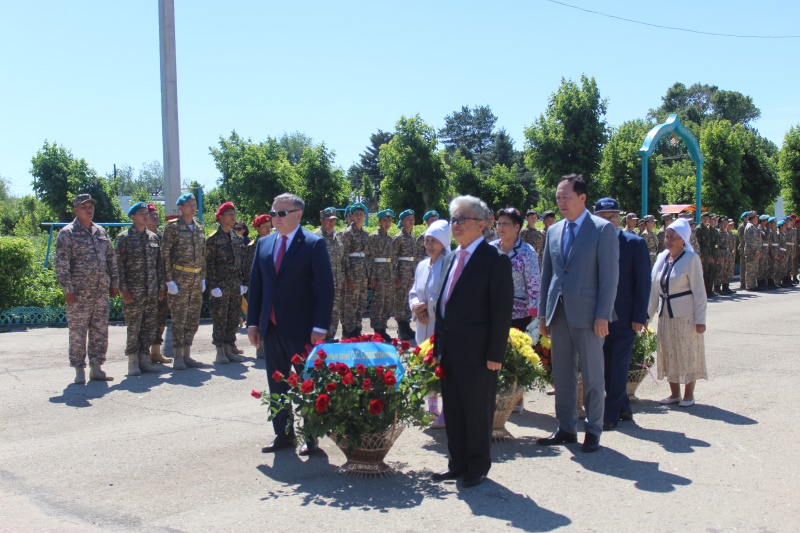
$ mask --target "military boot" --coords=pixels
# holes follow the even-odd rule
[[[184,361],[184,356],[183,358],[184,350],[182,347],[174,347],[174,355],[173,370],[183,370],[188,369]]]
[[[226,351],[224,346],[216,346],[216,358],[213,364],[227,364],[230,362],[227,356]]]
[[[789,288],[793,286],[793,285],[788,277],[784,277],[782,281],[782,282],[781,286],[785,288]]]
[[[766,288],[766,280],[764,279],[758,279],[757,282],[757,289],[760,290],[765,290]]]
[[[138,356],[134,354],[126,356],[128,357],[128,376],[140,376],[141,372],[139,368]]]
[[[391,339],[385,327],[381,329],[376,329],[375,332],[379,334],[383,338],[386,343],[391,342]]]
[[[244,350],[238,348],[235,342],[230,346],[232,347],[232,351],[240,355],[244,354]]]
[[[186,346],[183,348],[184,352],[184,362],[187,367],[192,368],[203,368],[205,365],[202,363],[195,360],[191,358],[190,352],[191,346]]]
[[[115,379],[112,377],[107,375],[101,368],[101,364],[97,363],[90,363],[90,372],[89,379],[96,381],[112,381]]]
[[[767,279],[767,289],[770,290],[774,290],[778,288],[773,279],[769,279],[768,281]]]
[[[722,287],[723,294],[730,295],[734,294],[734,291],[730,289],[729,284],[723,284]]]
[[[151,363],[149,351],[143,351],[139,353],[139,368],[142,373],[160,373],[159,368],[155,366]]]
[[[235,345],[224,345],[224,349],[225,355],[229,361],[239,363],[245,362],[245,358],[238,354],[241,353],[237,351]]]
[[[161,345],[157,344],[152,345],[150,350],[151,362],[155,364],[162,364],[171,363],[174,361],[170,358],[167,358],[161,355]]]
[[[74,383],[77,384],[85,384],[86,382],[85,369],[82,367],[75,367],[75,374]]]
[[[408,332],[410,328],[408,321],[398,321],[398,339],[401,341],[409,341],[410,339]]]

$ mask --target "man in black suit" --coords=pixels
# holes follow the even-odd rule
[[[462,487],[475,486],[484,481],[491,466],[490,448],[496,396],[497,372],[502,366],[511,323],[513,303],[513,283],[510,259],[485,242],[483,235],[490,211],[484,202],[472,196],[459,196],[450,203],[452,234],[460,246],[445,258],[443,284],[437,304],[434,344],[437,355],[446,375],[441,384],[450,458],[447,470],[433,475],[434,480],[456,479],[463,476]]]
[[[651,284],[651,275],[649,253],[646,241],[641,237],[620,230],[620,209],[617,201],[612,198],[601,198],[595,205],[595,215],[608,220],[616,228],[619,244],[619,278],[614,306],[616,318],[609,326],[609,334],[605,339],[603,347],[605,365],[604,370],[606,392],[604,414],[603,431],[613,430],[620,420],[632,421],[632,407],[627,394],[627,380],[635,335],[642,332],[646,324]]]
[[[271,394],[288,392],[288,384],[273,380],[272,375],[277,370],[287,377],[292,371],[291,357],[303,350],[304,346],[324,339],[330,324],[334,297],[333,275],[325,240],[299,227],[304,207],[303,199],[293,194],[285,193],[275,198],[270,215],[276,232],[258,241],[250,277],[250,296],[247,319],[249,341],[258,348],[263,338],[269,389]],[[262,447],[262,452],[269,453],[295,446],[295,436],[290,424],[290,413],[283,411],[272,420],[276,437],[272,444]],[[300,455],[308,455],[317,449],[316,442],[306,442],[300,449]],[[294,370],[301,375],[302,367]]]

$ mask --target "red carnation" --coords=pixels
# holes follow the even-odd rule
[[[344,375],[342,379],[342,383],[345,385],[352,385],[354,382],[354,378],[352,373],[348,371],[348,373]]]
[[[274,381],[279,382],[283,380],[284,376],[281,372],[276,370],[272,375],[271,377]]]
[[[356,367],[356,373],[361,376],[363,376],[366,372],[366,367],[362,364],[357,364]]]
[[[301,393],[306,394],[307,394],[313,391],[314,387],[314,385],[313,381],[309,379],[304,381],[301,387]]]
[[[415,355],[419,355],[420,351],[421,351],[421,347],[419,345],[414,348],[413,353]]]
[[[335,391],[336,387],[337,387],[335,382],[330,382],[326,385],[326,389],[328,392],[332,392]]]
[[[325,341],[323,340],[319,340],[315,342],[314,345],[317,346],[325,343]]]
[[[435,363],[435,359],[432,354],[428,354],[428,355],[424,357],[423,362],[426,365],[431,366]]]
[[[323,360],[318,358],[314,361],[314,365],[315,369],[320,370],[325,366]]]
[[[326,394],[320,394],[316,401],[315,406],[318,413],[324,412],[330,403],[330,397]]]
[[[375,367],[376,376],[377,375],[378,377],[382,377],[384,373],[385,370],[383,366],[379,365]]]
[[[291,362],[296,365],[301,365],[304,363],[304,359],[298,354],[296,354],[291,358]]]
[[[317,352],[317,354],[318,358],[324,361],[327,357],[327,355],[323,349],[319,349]]]
[[[384,407],[384,402],[378,399],[375,399],[370,402],[369,406],[371,414],[375,415],[379,414],[383,411]]]
[[[339,342],[340,344],[345,343],[350,343],[351,341],[350,339],[342,338]]]
[[[408,341],[401,341],[400,345],[400,349],[403,351],[404,351],[408,350],[411,346],[411,343]]]
[[[337,373],[338,373],[343,376],[348,373],[350,372],[349,368],[346,364],[339,362],[341,363],[337,363]]]
[[[393,386],[396,382],[396,378],[394,374],[391,370],[388,370],[383,376],[383,383],[388,386]]]
[[[299,382],[299,377],[297,373],[292,373],[287,379],[288,384],[292,387],[296,387]]]
[[[435,376],[441,380],[447,379],[446,378],[446,372],[444,368],[440,365],[438,366],[437,366],[434,372]]]
[[[251,393],[252,396],[257,399],[261,399],[262,396],[260,391],[252,390]]]

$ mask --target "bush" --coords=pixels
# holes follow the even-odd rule
[[[11,307],[19,304],[23,301],[27,283],[25,282],[31,272],[34,255],[32,248],[27,240],[21,238],[0,236],[0,309]]]

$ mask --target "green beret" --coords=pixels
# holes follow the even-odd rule
[[[380,219],[386,217],[394,217],[394,213],[393,210],[389,209],[384,209],[386,210],[379,211],[377,214],[377,218]]]
[[[147,210],[148,208],[147,203],[143,202],[138,202],[131,205],[127,213],[127,214],[129,218],[140,209],[144,209]]]
[[[415,213],[412,209],[408,209],[402,212],[401,212],[398,218],[398,222],[397,226],[398,228],[402,227],[402,220],[406,217],[415,215]]]
[[[192,200],[196,201],[196,200],[195,196],[191,193],[186,193],[182,195],[181,195],[176,202],[176,206],[178,206],[182,205],[187,201]]]
[[[440,218],[440,216],[437,211],[433,210],[426,212],[423,216],[423,221],[427,221],[429,218],[434,217]]]

